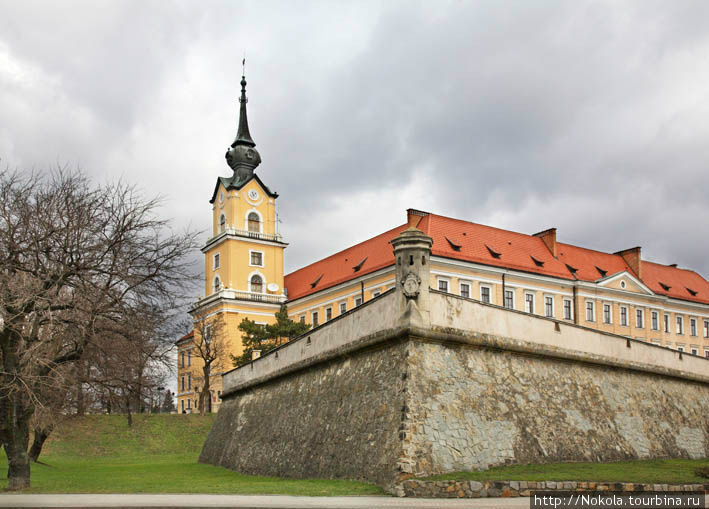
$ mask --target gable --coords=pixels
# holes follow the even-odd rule
[[[651,295],[655,294],[645,285],[628,271],[623,271],[616,274],[597,280],[597,282],[600,287],[625,291],[647,295]]]

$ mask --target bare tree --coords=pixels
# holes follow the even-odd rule
[[[201,416],[211,409],[211,378],[223,370],[226,364],[226,358],[228,351],[228,346],[226,336],[226,327],[222,313],[212,315],[206,310],[201,310],[193,313],[194,323],[193,333],[188,343],[188,347],[201,364],[202,373],[201,377],[195,377],[195,383],[200,383],[201,390],[198,404]]]
[[[156,216],[157,200],[143,198],[134,188],[121,184],[95,186],[80,172],[59,170],[46,175],[5,171],[0,172],[0,333],[2,364],[0,370],[0,438],[9,459],[9,490],[29,488],[30,476],[28,446],[31,422],[37,408],[42,406],[42,388],[53,381],[56,372],[81,359],[100,335],[100,328],[109,323],[120,323],[126,311],[183,293],[193,277],[185,256],[196,247],[196,235],[190,232],[178,233],[170,231],[167,221]]]

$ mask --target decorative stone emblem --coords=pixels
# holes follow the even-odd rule
[[[413,272],[409,272],[401,281],[402,286],[404,295],[409,298],[414,298],[419,295],[420,289],[421,280],[419,276]]]

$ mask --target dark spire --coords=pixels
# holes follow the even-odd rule
[[[240,110],[238,129],[236,137],[225,155],[228,164],[234,171],[234,178],[239,181],[244,181],[252,176],[254,170],[261,162],[260,154],[255,148],[255,143],[251,137],[249,130],[246,107],[248,100],[246,96],[246,83],[245,76],[242,75],[241,85]]]
[[[246,83],[245,76],[242,76],[241,85],[241,95],[239,99],[240,105],[240,112],[238,130],[236,137],[231,146],[234,147],[238,144],[242,144],[254,147],[255,143],[251,137],[249,130],[248,123],[246,105],[248,101],[246,94]]]

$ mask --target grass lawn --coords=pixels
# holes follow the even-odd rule
[[[556,463],[541,465],[520,465],[497,467],[481,472],[458,472],[425,478],[429,480],[470,480],[485,481],[489,480],[564,481],[632,482],[641,483],[666,483],[670,484],[693,483],[708,483],[709,479],[697,477],[694,471],[700,467],[709,467],[709,460],[668,459],[662,460],[627,461],[607,463]]]
[[[221,493],[244,494],[278,494],[322,496],[359,495],[384,495],[383,490],[373,485],[352,481],[330,480],[296,480],[242,475],[226,469],[197,463],[200,450],[215,416],[183,415],[136,415],[132,429],[128,428],[125,417],[117,415],[94,415],[73,419],[66,423],[52,435],[46,444],[39,463],[32,465],[31,488],[25,493]],[[4,451],[0,456],[0,489],[7,489],[7,460]]]

